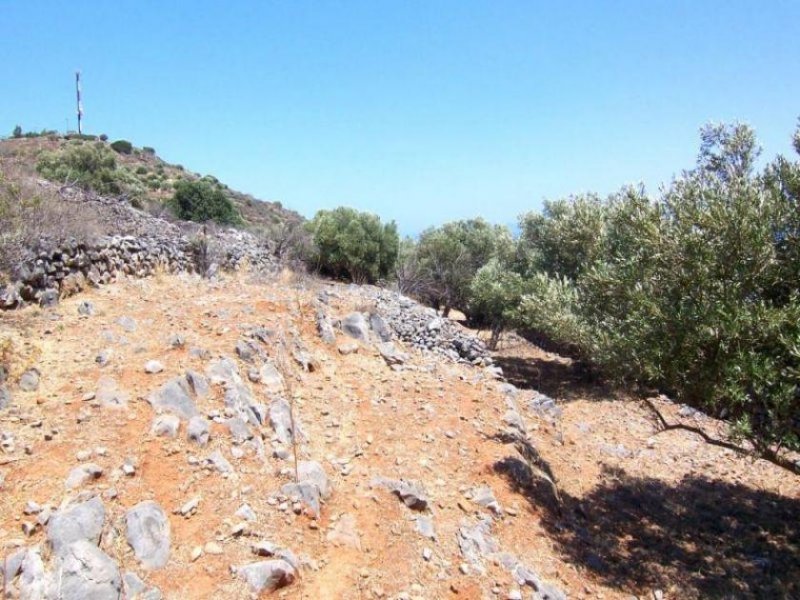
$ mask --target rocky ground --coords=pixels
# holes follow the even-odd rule
[[[184,274],[116,282],[63,300],[58,306],[0,313],[0,357],[6,367],[0,387],[0,554],[5,598],[239,598],[271,592],[285,598],[602,598],[797,597],[800,593],[800,480],[768,463],[748,459],[680,430],[659,433],[650,411],[639,401],[583,380],[570,362],[517,340],[493,355],[467,330],[403,299],[376,289],[336,285],[286,274],[269,278],[242,273],[211,281]],[[721,424],[660,397],[653,402],[671,422],[684,422],[718,436]]]

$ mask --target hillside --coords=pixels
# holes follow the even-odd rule
[[[111,153],[116,160],[120,178],[127,182],[124,194],[135,205],[160,215],[158,207],[163,206],[173,193],[175,184],[183,180],[193,181],[203,177],[220,186],[227,198],[231,200],[243,219],[245,228],[256,231],[270,232],[284,224],[302,221],[302,217],[297,213],[283,207],[280,203],[260,200],[248,194],[231,189],[211,175],[204,176],[193,172],[181,165],[171,164],[159,157],[154,149],[133,147],[129,153],[112,151],[112,141],[103,141],[99,139],[70,139],[57,135],[46,135],[37,137],[9,138],[0,140],[0,166],[7,177],[16,180],[20,178],[41,178],[35,168],[43,153],[57,153],[78,145],[100,145]],[[61,184],[70,182],[57,181]]]
[[[268,277],[239,272],[211,281],[187,274],[121,280],[64,300],[54,308],[29,307],[2,314],[3,380],[0,405],[0,543],[9,597],[108,598],[241,598],[277,587],[284,598],[700,598],[719,597],[788,598],[800,595],[800,481],[768,463],[746,459],[682,430],[661,432],[644,406],[621,393],[581,381],[568,361],[515,339],[490,358],[471,332],[407,300],[377,288],[339,285],[287,273]],[[652,399],[668,419],[718,434],[724,424],[662,398]],[[542,473],[550,472],[557,484],[559,503]]]

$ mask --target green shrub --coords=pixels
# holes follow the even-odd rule
[[[145,146],[141,149],[143,153],[146,154],[153,156],[156,154],[156,150],[153,147]]]
[[[470,297],[470,284],[477,271],[492,259],[498,257],[505,258],[513,252],[513,241],[509,230],[505,227],[492,225],[480,218],[448,223],[440,227],[427,229],[420,236],[413,258],[417,263],[413,270],[418,280],[414,285],[418,297],[436,308],[443,307],[446,315],[452,307],[467,311]]]
[[[136,168],[135,173],[139,175],[144,175],[148,173],[148,171],[147,167],[141,165]]]
[[[318,212],[308,226],[313,242],[308,258],[320,272],[337,277],[347,278],[357,283],[372,282],[391,276],[397,258],[399,239],[395,222],[381,224],[380,218],[375,215],[344,207],[340,207],[330,211],[324,210]]]
[[[12,136],[14,138],[21,138],[23,135],[22,129],[20,125],[18,125],[13,129]]]
[[[224,224],[235,224],[242,221],[232,203],[219,188],[203,180],[188,181],[184,180],[175,184],[175,192],[170,204],[177,217],[182,219],[201,222],[212,220]]]
[[[99,136],[99,140],[105,142],[109,139],[107,135],[106,134],[102,134]]]
[[[127,155],[131,154],[133,150],[133,146],[129,141],[125,140],[118,140],[111,143],[110,145],[113,150],[118,153]]]
[[[112,152],[102,145],[86,144],[80,142],[52,152],[46,152],[41,155],[37,164],[37,170],[43,177],[57,182],[77,185],[87,190],[91,189],[101,194],[118,194],[122,192],[124,175],[117,169],[116,160]]]
[[[761,174],[753,173],[758,147],[751,129],[739,125],[704,128],[697,168],[676,179],[657,200],[647,197],[642,189],[627,189],[586,210],[576,202],[522,223],[522,242],[539,273],[531,278],[535,285],[520,301],[518,319],[527,326],[573,348],[611,377],[656,387],[679,400],[730,420],[736,434],[748,438],[763,455],[769,456],[778,448],[800,449],[800,242],[800,165],[780,158]]]

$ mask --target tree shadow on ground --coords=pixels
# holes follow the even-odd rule
[[[692,475],[673,485],[657,479],[632,477],[620,470],[606,469],[604,482],[582,498],[563,496],[557,503],[550,485],[537,476],[526,461],[509,457],[495,464],[495,469],[543,515],[543,524],[567,560],[581,567],[606,584],[634,593],[677,587],[683,597],[718,598],[800,598],[800,500],[735,484]]]
[[[619,394],[619,390],[603,381],[588,368],[576,361],[565,359],[524,358],[498,354],[493,357],[495,364],[503,369],[504,378],[510,383],[521,389],[530,389],[535,390],[560,401],[570,401],[578,399],[598,400],[616,398]]]

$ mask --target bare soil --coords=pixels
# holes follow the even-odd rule
[[[63,301],[56,309],[29,308],[0,315],[0,341],[5,340],[12,381],[31,365],[42,371],[37,392],[14,391],[15,408],[0,413],[0,430],[15,436],[15,449],[0,453],[0,552],[7,554],[21,545],[45,544],[41,528],[27,538],[21,530],[26,500],[57,506],[76,494],[63,485],[79,451],[104,446],[108,454],[90,459],[104,467],[104,475],[84,488],[103,493],[114,487],[117,497],[105,500],[109,524],[119,526],[126,509],[147,498],[157,501],[170,515],[173,552],[165,569],[143,573],[123,537],[100,544],[126,570],[134,570],[170,598],[241,598],[249,593],[229,568],[259,559],[250,553],[250,544],[264,538],[292,550],[306,561],[300,580],[276,594],[288,598],[505,598],[517,587],[508,571],[489,559],[484,574],[462,564],[456,530],[487,511],[464,496],[473,487],[488,485],[505,511],[491,526],[498,544],[573,598],[753,598],[800,598],[800,479],[764,461],[748,459],[682,431],[659,432],[650,412],[637,398],[586,380],[570,361],[522,342],[500,348],[496,360],[522,392],[517,398],[541,464],[556,479],[562,503],[501,435],[507,403],[498,383],[481,370],[413,352],[407,370],[391,371],[372,346],[362,344],[357,353],[343,355],[317,338],[312,301],[322,283],[286,276],[265,282],[243,274],[212,282],[177,275],[121,282]],[[228,432],[215,425],[210,446],[200,449],[186,441],[183,427],[177,440],[156,439],[149,432],[154,412],[144,398],[165,381],[190,369],[204,372],[209,360],[191,356],[189,347],[205,348],[213,356],[234,356],[234,346],[249,325],[259,325],[301,340],[320,364],[314,372],[292,371],[297,414],[309,438],[301,456],[322,463],[335,490],[318,521],[277,509],[267,499],[291,478],[291,463],[249,452],[233,459]],[[376,476],[420,481],[429,494],[437,540],[423,539],[415,530],[415,514],[384,489],[370,486]],[[81,400],[105,376],[113,377],[129,395],[127,409],[102,408]],[[653,401],[670,421],[684,420],[714,435],[724,435],[723,424],[703,416],[681,417],[677,406],[662,398]],[[219,448],[237,472],[228,478],[189,463]],[[527,401],[536,389],[556,399],[562,413],[557,419],[531,411]],[[330,287],[339,294],[331,300],[331,315],[344,315],[361,303],[356,292]],[[249,504],[258,516],[241,537],[230,534],[240,505]],[[186,519],[171,512],[196,495],[202,497],[197,513]],[[223,408],[222,388],[198,403],[202,412]],[[192,550],[214,541],[224,550],[192,561]],[[165,364],[164,373],[146,375],[143,364],[154,358]],[[77,307],[86,299],[98,310],[93,317],[79,317]],[[171,349],[167,338],[179,332],[188,338],[185,348]],[[127,333],[116,322],[121,315],[136,319],[137,330]],[[118,471],[128,456],[138,464],[133,478]],[[104,368],[95,363],[95,355],[110,347],[113,359]],[[278,342],[263,347],[274,358]],[[268,448],[272,433],[268,426],[262,431]],[[425,547],[433,551],[430,562],[422,558]]]

